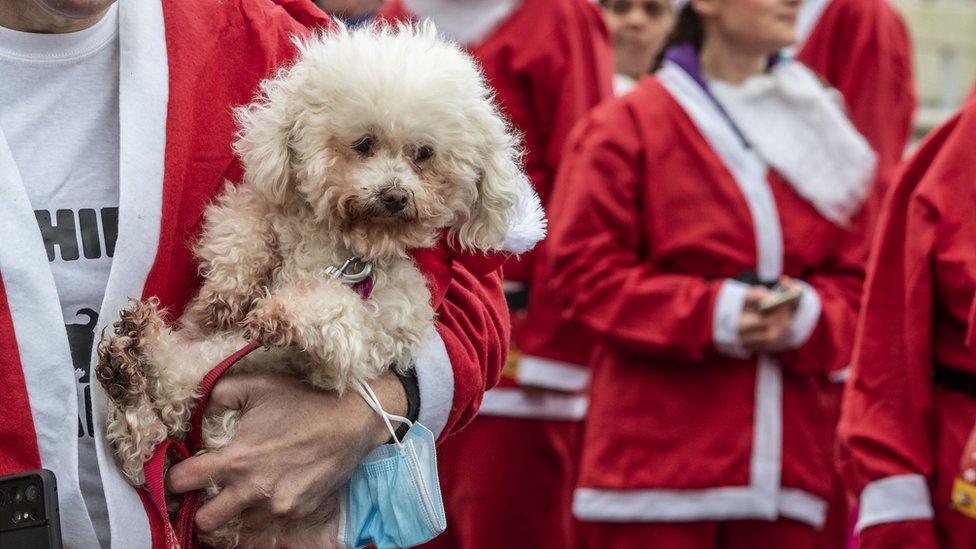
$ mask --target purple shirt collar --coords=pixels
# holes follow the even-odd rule
[[[701,88],[711,95],[708,90],[708,86],[703,75],[697,49],[692,43],[685,43],[676,45],[668,49],[665,53],[665,59],[674,63],[684,70]],[[770,57],[766,70],[769,70],[776,66],[781,60],[781,55],[774,55]]]

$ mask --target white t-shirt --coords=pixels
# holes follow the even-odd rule
[[[117,8],[115,4],[101,21],[86,30],[64,34],[41,34],[18,32],[0,27],[0,129],[5,135],[39,224],[62,307],[73,363],[63,367],[74,368],[77,381],[79,409],[78,417],[79,467],[81,489],[101,545],[109,547],[108,519],[95,452],[90,387],[90,359],[95,337],[94,328],[105,292],[118,229],[119,184],[119,57]]]

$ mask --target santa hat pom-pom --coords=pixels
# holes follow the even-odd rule
[[[516,181],[517,200],[508,231],[502,247],[503,251],[515,254],[521,254],[529,251],[545,238],[547,230],[547,220],[540,199],[528,179],[523,173]]]

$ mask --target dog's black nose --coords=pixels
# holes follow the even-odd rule
[[[394,213],[400,212],[407,207],[410,199],[409,193],[405,189],[398,187],[391,187],[382,191],[379,195],[379,199],[383,205],[389,212]]]

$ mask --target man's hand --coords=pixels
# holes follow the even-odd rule
[[[243,512],[245,528],[259,528],[272,519],[300,519],[311,514],[326,515],[336,510],[336,492],[349,478],[356,464],[370,451],[391,438],[384,423],[357,393],[351,391],[340,397],[336,392],[318,390],[290,376],[275,374],[241,374],[224,378],[215,386],[206,415],[213,415],[228,410],[242,410],[236,436],[220,451],[190,458],[172,468],[168,475],[168,490],[181,493],[217,484],[223,488],[220,494],[201,508],[195,518],[200,531],[211,532]],[[401,382],[391,372],[370,383],[388,414],[406,414],[406,399]]]
[[[753,352],[775,352],[782,347],[792,326],[797,307],[790,305],[778,307],[765,313],[759,312],[759,305],[765,299],[775,294],[765,286],[754,286],[748,291],[739,324],[739,335],[744,349]],[[783,276],[780,283],[785,291],[792,288],[797,284],[790,279]]]

